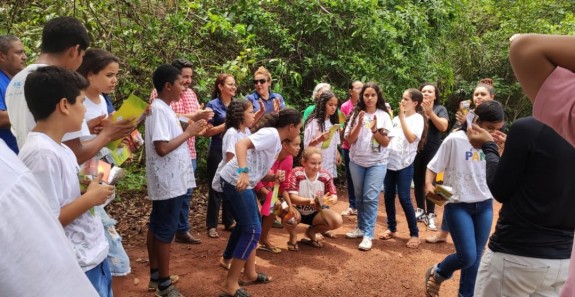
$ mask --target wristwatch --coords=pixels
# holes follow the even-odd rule
[[[238,174],[244,173],[248,173],[249,171],[248,167],[240,167],[242,168],[238,168],[237,171]]]

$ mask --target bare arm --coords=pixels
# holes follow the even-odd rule
[[[11,126],[8,114],[8,112],[4,110],[0,110],[0,128],[10,128]]]
[[[510,62],[516,77],[529,99],[533,102],[539,90],[546,79],[558,65],[571,71],[575,71],[575,36],[570,36],[531,34],[524,34],[511,37],[511,43],[509,52]]]
[[[402,128],[402,130],[406,138],[406,139],[409,143],[413,143],[417,138],[417,137],[411,130],[408,126],[405,120],[405,115],[404,117],[403,113],[400,113],[399,117]]]
[[[436,173],[428,169],[426,170],[425,179],[425,193],[433,193],[435,188],[435,187],[433,184],[436,178]]]
[[[361,111],[356,118],[357,122],[351,129],[351,130],[348,134],[346,140],[350,145],[355,143],[356,142],[360,132],[363,125],[363,119],[364,113],[365,112]],[[349,124],[351,125],[351,121]]]
[[[61,208],[59,218],[60,223],[65,227],[74,221],[74,220],[93,207],[101,204],[105,202],[108,196],[110,196],[113,192],[114,187],[109,185],[100,184],[103,174],[100,174],[96,179],[91,182],[85,194],[82,195],[70,203]]]
[[[191,122],[183,133],[169,141],[154,141],[154,147],[157,154],[162,157],[168,154],[174,150],[178,147],[188,139],[202,132],[206,123],[205,120],[202,120],[197,122]]]
[[[443,132],[447,131],[448,127],[448,119],[439,117],[432,111],[431,112],[429,115],[429,118],[434,126],[440,131],[438,132]]]
[[[217,126],[213,126],[207,129],[202,135],[202,136],[207,137],[211,137],[215,135],[219,134],[225,131],[225,123],[223,123]]]

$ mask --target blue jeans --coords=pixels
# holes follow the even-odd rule
[[[232,251],[231,257],[243,260],[247,260],[250,254],[256,247],[261,234],[261,228],[260,215],[257,203],[257,199],[253,189],[246,189],[238,193],[235,186],[222,179],[221,179],[224,192],[230,203],[232,215],[236,221],[236,225],[232,231],[224,254],[224,258],[230,258],[229,252]]]
[[[179,219],[177,232],[179,233],[183,233],[189,231],[190,228],[189,223],[189,215],[191,200],[192,193],[192,189],[189,189],[187,195],[190,197],[184,201],[184,206],[183,204],[182,209],[179,215]],[[197,165],[196,159],[191,159],[192,167],[195,176]]]
[[[418,228],[414,210],[411,199],[410,190],[411,183],[413,176],[413,163],[407,167],[397,171],[391,170],[388,169],[384,182],[384,196],[387,218],[388,229],[392,232],[397,232],[397,226],[395,204],[396,191],[398,195],[400,203],[405,214],[410,232],[410,237],[418,237]]]
[[[130,261],[128,256],[123,246],[121,237],[118,233],[115,228],[117,221],[113,219],[108,215],[103,207],[99,206],[95,206],[94,209],[96,213],[101,219],[104,229],[105,236],[108,242],[109,246],[108,257],[107,255],[108,263],[112,276],[125,276],[131,272]]]
[[[98,293],[100,297],[113,297],[112,286],[112,278],[109,266],[107,259],[104,259],[100,264],[90,270],[85,272],[85,274],[95,289]]]
[[[349,166],[350,160],[349,153],[349,149],[342,149],[342,151],[344,162],[346,176],[348,193],[349,207],[353,209],[356,209],[356,200],[354,186],[353,180],[351,175]]]
[[[368,167],[363,167],[350,160],[349,166],[355,189],[356,202],[358,222],[358,228],[363,232],[365,237],[373,238],[377,216],[378,202],[378,196],[380,192],[382,183],[386,174],[386,165],[379,165]]]
[[[461,275],[459,289],[459,295],[464,297],[473,296],[475,283],[481,258],[490,233],[493,217],[492,198],[481,202],[471,203],[450,203],[444,206],[447,211],[444,215],[449,225],[450,231],[455,247],[456,253],[448,256],[438,265],[437,274],[449,279],[456,270],[461,269]]]

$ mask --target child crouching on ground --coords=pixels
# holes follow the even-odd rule
[[[148,196],[152,203],[152,210],[150,216],[147,243],[150,265],[150,283],[157,282],[156,296],[182,296],[171,282],[169,271],[170,246],[177,230],[179,214],[191,189],[196,186],[189,155],[188,149],[185,143],[187,139],[200,133],[204,128],[206,124],[205,120],[190,123],[184,132],[175,113],[170,107],[170,102],[179,100],[183,88],[183,81],[179,70],[172,65],[162,65],[155,70],[153,76],[154,86],[158,93],[158,98],[151,103],[150,113],[145,122],[146,171],[148,188]]]
[[[53,66],[45,66],[31,73],[27,78],[24,90],[27,104],[37,124],[29,134],[18,156],[34,175],[49,200],[49,204],[64,228],[65,233],[74,248],[78,263],[100,296],[112,296],[111,275],[107,259],[108,245],[101,220],[93,211],[94,206],[102,204],[113,191],[113,186],[100,184],[102,173],[90,183],[85,194],[81,195],[80,182],[78,177],[79,167],[76,157],[70,148],[61,142],[65,133],[81,130],[85,109],[82,103],[84,99],[84,89],[88,86],[88,82],[76,72]]]
[[[296,207],[295,218],[295,223],[290,223],[289,216],[285,216],[283,223],[290,235],[290,239],[288,243],[288,250],[297,252],[298,248],[295,226],[301,222],[310,226],[305,233],[308,238],[301,239],[301,243],[309,245],[318,248],[323,247],[323,243],[317,238],[317,234],[336,229],[342,225],[342,219],[341,215],[327,208],[321,210],[321,205],[316,204],[313,197],[319,196],[319,202],[328,205],[332,205],[337,202],[336,189],[333,183],[333,180],[329,173],[321,167],[322,161],[322,153],[320,149],[315,147],[308,147],[303,151],[301,163],[303,167],[294,168],[290,176],[288,190],[291,202]]]

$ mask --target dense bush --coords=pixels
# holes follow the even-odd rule
[[[27,47],[31,62],[38,53],[42,25],[49,19],[59,15],[72,15],[82,20],[90,32],[93,46],[109,50],[122,59],[121,79],[115,96],[117,104],[132,91],[146,99],[151,88],[150,74],[156,66],[184,56],[195,64],[194,88],[202,102],[208,102],[214,79],[219,72],[233,73],[239,85],[239,93],[244,95],[252,91],[251,77],[254,70],[261,65],[268,67],[274,76],[274,90],[284,95],[290,105],[303,110],[310,102],[311,91],[317,82],[331,82],[342,102],[346,96],[345,88],[350,80],[375,80],[383,87],[385,95],[393,104],[398,102],[404,89],[417,86],[424,81],[437,83],[443,90],[443,101],[458,97],[449,95],[460,88],[469,96],[478,79],[494,77],[498,93],[497,98],[505,104],[510,120],[529,114],[530,107],[514,78],[507,59],[508,39],[513,33],[528,32],[574,34],[575,30],[574,1],[414,0],[323,0],[319,1],[297,0],[178,1],[142,0],[12,0],[0,3],[0,34],[10,33],[19,36]],[[207,141],[199,141],[199,151],[205,156]],[[205,165],[204,158],[199,156],[200,172]],[[445,102],[453,106],[457,102]]]

